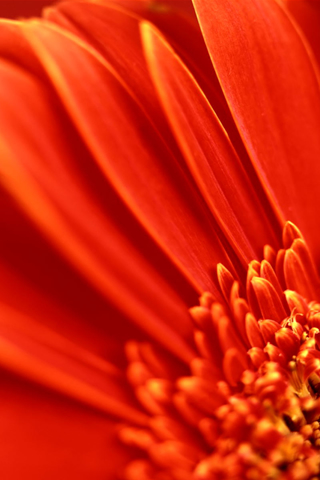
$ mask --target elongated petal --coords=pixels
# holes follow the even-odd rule
[[[107,63],[93,51],[89,50],[76,39],[67,35],[55,28],[32,22],[24,31],[38,55],[72,119],[95,158],[99,166],[140,221],[170,257],[198,288],[216,290],[211,279],[211,271],[217,259],[225,255],[210,221],[197,193],[187,180],[177,163],[148,120]],[[82,82],[78,81],[78,71],[82,71]]]
[[[162,131],[162,126],[158,124],[163,119],[147,69],[139,31],[139,22],[143,19],[147,19],[159,27],[176,47],[199,81],[223,117],[227,108],[217,78],[212,82],[213,69],[191,2],[182,1],[175,5],[172,1],[162,3],[160,10],[154,8],[146,2],[136,1],[110,3],[101,1],[90,3],[78,2],[64,2],[55,8],[50,8],[45,11],[45,17],[83,38],[99,51],[125,80],[132,91],[140,100],[144,107],[151,115],[153,120]],[[210,82],[206,79],[210,71]],[[129,37],[131,42],[126,42]],[[175,27],[179,22],[179,28]]]
[[[246,1],[194,0],[195,5],[210,53],[228,102],[256,169],[268,192],[270,198],[274,200],[280,214],[287,219],[291,219],[299,225],[312,249],[319,259],[319,246],[317,238],[317,225],[319,221],[318,194],[320,136],[316,134],[320,127],[320,92],[316,75],[301,38],[285,13],[274,0],[260,0]]]
[[[4,367],[13,371],[17,374],[55,390],[86,404],[127,420],[125,413],[130,414],[132,407],[126,407],[130,402],[127,392],[127,385],[125,381],[124,372],[116,367],[111,363],[71,341],[13,307],[0,302],[0,339],[2,343],[0,364]],[[130,420],[139,419],[138,412],[132,411],[132,416]],[[143,416],[139,417],[143,422]]]
[[[8,195],[0,194],[0,201],[1,223],[3,227],[3,231],[0,237],[0,249],[8,263],[14,266],[39,285],[39,289],[49,289],[51,294],[58,295],[74,309],[82,313],[88,312],[93,322],[96,314],[106,317],[114,314],[102,312],[106,309],[97,296],[92,297],[93,292],[85,292],[80,280],[61,260],[57,254],[48,247],[25,217],[18,210],[13,200]],[[56,116],[63,127],[64,136],[68,137],[68,142],[72,145],[73,155],[76,159],[77,171],[90,189],[90,196],[117,221],[119,226],[130,239],[143,252],[148,261],[153,264],[170,283],[174,284],[177,291],[190,305],[196,301],[197,295],[188,281],[172,263],[165,253],[160,250],[144,229],[127,209],[117,194],[105,180],[94,160],[87,150],[71,123],[61,109],[57,109]],[[0,48],[1,56],[33,73],[47,84],[47,77],[29,44],[22,34],[19,22],[1,21],[0,36]],[[37,260],[36,265],[31,265],[32,251],[33,245],[37,252]],[[15,240],[24,238],[23,247]],[[57,175],[57,168],[52,172],[53,176]],[[47,141],[44,136],[42,149]],[[46,269],[50,270],[51,276],[47,275]],[[94,314],[88,311],[94,307]]]
[[[262,278],[257,277],[253,277],[251,282],[256,296],[258,301],[261,312],[264,319],[269,318],[278,322],[279,324],[286,316],[286,312],[280,299],[275,289],[271,283],[266,280]]]
[[[190,70],[212,106],[221,122],[226,129],[235,148],[240,156],[247,171],[250,172],[251,180],[270,218],[274,216],[248,157],[214,71],[191,1],[182,1],[174,2],[170,0],[156,4],[132,0],[113,3],[96,0],[92,3],[74,2],[64,2],[55,8],[49,8],[44,15],[50,20],[78,35],[95,48],[106,58],[127,83],[135,97],[139,99],[144,109],[155,124],[166,137],[166,141],[177,153],[167,129],[164,130],[163,116],[150,81],[143,55],[141,41],[139,33],[139,22],[146,19],[159,28]],[[277,220],[274,220],[274,229],[276,229]],[[126,38],[130,38],[130,42],[126,42]],[[179,162],[182,155],[178,155]],[[182,161],[182,168],[186,167]]]
[[[171,323],[186,334],[190,328],[189,318],[185,308],[174,292],[123,235],[108,215],[103,214],[92,200],[75,175],[75,171],[64,169],[64,165],[70,164],[72,156],[57,127],[54,117],[48,108],[47,96],[33,79],[10,65],[2,64],[1,74],[2,86],[7,81],[14,90],[15,99],[22,95],[24,100],[17,116],[9,100],[2,96],[0,122],[2,126],[2,160],[1,164],[2,180],[5,186],[41,229],[77,269],[104,295],[132,320],[152,335],[156,336],[160,342],[165,342],[170,350],[175,345],[181,344],[184,358],[190,357],[191,351],[169,326],[171,314]],[[30,107],[25,98],[32,98],[32,110],[37,113],[34,118],[37,124],[36,128],[29,130],[28,126]],[[48,154],[47,145],[55,145],[54,149]],[[58,171],[52,176],[52,168]],[[60,187],[65,186],[64,195]],[[47,139],[43,144],[42,138]]]
[[[224,130],[199,87],[185,66],[178,58],[163,37],[149,24],[143,24],[142,31],[146,53],[152,75],[160,97],[170,122],[185,155],[186,160],[201,191],[221,227],[234,249],[245,264],[254,258],[258,258],[263,247],[267,242],[275,243],[273,231],[245,172]]]
[[[0,364],[2,368],[23,378],[46,387],[66,396],[75,399],[80,403],[87,405],[97,410],[131,422],[145,423],[147,420],[145,416],[128,404],[120,401],[115,397],[97,388],[69,373],[64,370],[60,370],[47,363],[41,361],[33,354],[27,352],[23,349],[5,338],[1,336],[0,341],[1,350],[0,359]],[[68,368],[68,362],[64,360],[64,366],[67,371]]]
[[[144,58],[139,29],[139,18],[132,13],[124,11],[116,4],[109,3],[99,4],[83,2],[66,2],[55,8],[49,9],[46,15],[49,20],[54,22],[78,36],[98,50],[125,82],[131,93],[136,99],[167,143],[176,153],[178,149],[174,145],[173,138],[156,96],[153,85],[147,71],[147,66]]]

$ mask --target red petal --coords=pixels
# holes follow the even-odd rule
[[[265,260],[264,259],[261,263],[261,267],[260,272],[261,277],[265,279],[270,283],[271,283],[277,293],[278,297],[281,299],[283,307],[289,316],[290,311],[288,308],[288,306],[285,295],[282,290],[281,286],[272,266],[271,267],[270,263]]]
[[[299,225],[312,251],[316,253],[318,259],[320,253],[317,226],[320,220],[320,211],[318,207],[318,185],[320,173],[320,165],[317,160],[320,154],[320,137],[317,133],[320,127],[320,93],[317,77],[304,45],[296,30],[285,13],[275,1],[263,0],[239,1],[223,0],[194,0],[195,5],[210,53],[228,102],[256,169],[268,192],[282,216],[292,220]]]
[[[45,12],[46,18],[79,35],[94,47],[98,49],[115,68],[124,79],[149,113],[153,121],[166,134],[168,142],[168,128],[164,129],[163,116],[150,81],[142,51],[140,36],[138,30],[139,18],[149,20],[161,30],[170,41],[199,83],[215,110],[223,125],[227,128],[233,143],[239,151],[244,152],[244,148],[215,75],[209,55],[193,9],[192,3],[188,1],[181,2],[165,1],[155,7],[146,2],[128,0],[129,2],[118,0],[116,4],[93,4],[66,2]],[[119,6],[125,7],[127,11],[122,10]]]
[[[254,347],[249,350],[248,349],[248,354],[253,365],[256,369],[260,369],[259,368],[267,359],[267,357],[265,353],[262,349],[257,347]]]
[[[258,258],[264,245],[269,242],[276,243],[272,228],[241,164],[225,132],[199,87],[184,64],[179,59],[166,41],[149,23],[141,25],[145,49],[151,72],[161,100],[189,167],[207,203],[232,246],[246,265],[253,258]]]
[[[308,305],[305,299],[300,295],[296,292],[291,290],[286,290],[285,293],[286,299],[289,307],[291,311],[295,311],[298,313],[304,314],[306,315],[308,313],[309,309]]]
[[[284,272],[287,288],[295,291],[304,297],[304,298],[309,301],[318,299],[319,281],[310,257],[303,241],[301,240],[295,240],[293,248],[288,249],[285,254],[284,267]]]
[[[221,349],[224,353],[231,349],[235,349],[245,354],[246,350],[243,345],[237,332],[235,329],[233,324],[229,318],[225,316],[220,319],[218,324],[216,327]]]
[[[264,348],[264,352],[268,355],[271,362],[275,362],[281,364],[279,365],[285,368],[287,367],[287,361],[284,354],[283,353],[279,348],[272,344],[268,343],[266,347]]]
[[[262,278],[258,277],[254,277],[251,281],[255,294],[257,298],[262,315],[264,319],[269,318],[278,322],[279,324],[287,315],[281,301],[276,291],[270,282]]]
[[[270,342],[274,343],[275,339],[275,333],[281,328],[278,322],[271,320],[262,320],[258,322],[265,344],[266,343]]]
[[[246,331],[246,316],[249,311],[249,307],[246,301],[242,298],[238,298],[233,302],[232,307],[232,311],[233,315],[234,323],[239,333],[240,334],[245,345],[248,346],[248,339]]]
[[[232,288],[233,285],[235,280],[233,276],[229,271],[223,264],[219,263],[217,266],[217,276],[221,290],[227,303],[230,301],[230,296]]]
[[[31,330],[36,332],[40,328],[47,328],[51,335],[59,335],[90,352],[97,355],[107,350],[109,359],[119,362],[124,359],[123,348],[123,343],[130,336],[139,335],[138,329],[134,327],[115,309],[109,304],[74,271],[56,255],[50,256],[50,248],[44,249],[40,241],[29,244],[28,230],[24,229],[25,224],[22,222],[22,230],[13,228],[13,221],[18,220],[22,217],[12,218],[8,227],[1,216],[3,231],[0,242],[1,253],[0,272],[0,298],[2,303],[15,309],[18,307],[20,312],[29,317],[29,321],[22,324],[26,331]],[[4,261],[10,263],[10,269],[4,266]],[[10,262],[13,256],[17,257],[16,262]],[[106,318],[112,318],[114,322],[106,322]],[[19,275],[13,270],[18,269]],[[44,246],[45,241],[41,239]],[[19,242],[20,237],[23,241]]]
[[[298,336],[292,332],[289,328],[280,328],[275,334],[276,342],[278,346],[286,356],[287,360],[291,360],[292,356],[296,355],[299,349],[300,343]]]
[[[264,341],[261,333],[257,321],[254,316],[250,313],[247,313],[245,321],[246,333],[251,346],[251,347],[255,347],[262,348],[265,346],[265,341]]]
[[[46,16],[50,21],[62,26],[78,36],[99,51],[105,59],[125,82],[130,91],[150,118],[166,141],[173,148],[172,135],[162,111],[149,75],[146,63],[144,58],[139,29],[139,20],[137,16],[123,10],[116,4],[107,4],[101,5],[84,2],[65,2],[55,8],[48,9]]]
[[[76,171],[68,169],[72,164],[69,148],[63,140],[63,133],[57,129],[56,120],[48,108],[46,94],[41,90],[40,85],[17,69],[2,63],[1,72],[2,92],[0,118],[3,151],[1,165],[2,181],[34,221],[74,266],[106,297],[130,318],[167,345],[170,350],[182,342],[180,350],[188,361],[193,356],[180,336],[191,330],[191,323],[186,309],[174,292],[148,263],[143,256],[123,234],[108,214],[99,210],[98,206],[86,192],[85,184],[80,183]],[[13,91],[12,102],[20,102],[20,109],[14,109],[8,97],[7,91]],[[168,323],[183,328],[177,336]],[[35,125],[30,128],[30,110],[34,112]],[[54,145],[54,149],[48,149],[48,145]],[[27,101],[28,97],[32,103],[32,108]]]
[[[4,332],[0,339],[1,352],[0,353],[0,364],[1,368],[30,381],[41,385],[65,396],[74,399],[78,402],[91,407],[98,411],[110,414],[118,418],[133,422],[145,424],[148,421],[146,415],[141,413],[127,402],[118,399],[115,388],[110,381],[105,380],[104,390],[101,387],[102,383],[100,378],[100,387],[93,385],[95,379],[85,380],[82,378],[85,373],[85,368],[82,366],[75,375],[75,366],[69,363],[67,357],[62,358],[62,363],[63,369],[58,368],[55,364],[61,363],[61,358],[54,352],[35,344],[30,338],[20,336],[16,333],[8,332]],[[12,337],[14,344],[11,339],[7,340],[7,336]],[[26,350],[26,347],[31,350],[30,352]],[[39,354],[43,357],[39,359]]]
[[[248,364],[246,356],[235,348],[230,348],[232,349],[227,350],[224,357],[223,364],[223,370],[226,378],[228,382],[231,386],[236,386],[241,378],[243,371],[248,368]]]
[[[0,365],[5,368],[31,380],[98,409],[121,417],[132,422],[139,419],[143,421],[143,416],[125,405],[130,405],[130,398],[127,394],[128,389],[123,372],[110,363],[53,331],[39,322],[15,309],[0,302],[0,338],[1,344]],[[42,308],[39,304],[38,309]]]
[[[295,239],[303,239],[303,237],[299,229],[291,222],[289,221],[285,223],[283,230],[282,239],[284,248],[287,249],[291,248],[292,245]]]
[[[24,32],[30,40],[72,119],[95,158],[100,168],[139,220],[153,237],[190,280],[200,289],[209,289],[217,292],[211,278],[211,270],[216,260],[226,257],[200,198],[138,105],[129,94],[110,66],[95,52],[53,27],[34,23],[24,28]],[[81,70],[81,83],[78,75]]]

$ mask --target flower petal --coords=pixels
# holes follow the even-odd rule
[[[100,52],[122,77],[158,129],[165,135],[166,141],[176,154],[176,148],[171,140],[172,134],[168,136],[169,128],[164,128],[163,115],[150,80],[143,54],[139,30],[139,20],[147,19],[161,30],[192,73],[211,104],[223,126],[227,129],[229,136],[251,177],[267,212],[273,218],[270,207],[251,164],[228,107],[212,65],[191,1],[181,1],[175,2],[167,0],[158,4],[131,0],[111,3],[96,0],[92,2],[64,2],[55,8],[50,8],[45,11],[45,17],[79,36]],[[128,46],[127,38],[131,38]],[[178,155],[179,162],[182,155]],[[182,168],[186,166],[182,161]]]
[[[318,224],[320,212],[318,205],[318,181],[320,173],[320,165],[318,161],[320,150],[320,137],[317,133],[320,127],[320,91],[315,71],[302,41],[286,14],[275,1],[265,0],[240,1],[224,0],[194,0],[195,5],[210,53],[227,100],[246,146],[257,171],[267,190],[270,199],[274,201],[280,215],[297,223],[301,228],[309,245],[319,260]]]
[[[33,260],[32,265],[34,270],[38,270],[38,261],[46,261],[44,270],[39,272],[39,277],[35,279],[30,276],[24,279],[23,272],[27,275],[28,271],[16,273],[13,268],[5,266],[2,259],[0,266],[0,302],[8,308],[18,309],[23,321],[16,326],[26,333],[44,332],[46,339],[59,338],[59,344],[63,343],[72,356],[71,350],[77,350],[80,356],[99,358],[101,355],[111,361],[116,362],[122,365],[124,361],[123,344],[129,338],[133,336],[140,338],[139,329],[135,327],[109,304],[92,291],[89,285],[81,284],[81,278],[76,271],[73,276],[78,277],[78,282],[74,281],[68,270],[59,259],[58,255],[52,259],[47,257],[35,258],[38,244],[34,244],[33,249],[27,250],[20,245],[25,255],[29,255]],[[71,298],[70,303],[66,304],[60,293],[60,289],[67,290]],[[53,275],[52,281],[59,283],[54,289],[51,285],[45,285],[45,277],[49,275]],[[61,271],[58,276],[50,267],[56,259]],[[19,245],[12,250],[14,254],[18,249]],[[1,250],[2,255],[6,255],[6,251]],[[5,317],[0,322],[6,322]],[[64,275],[67,282],[63,282]],[[112,318],[112,322],[107,320]]]
[[[115,381],[110,374],[105,376],[104,383],[102,382],[103,378],[96,369],[86,369],[84,365],[73,363],[66,355],[62,355],[55,349],[50,348],[34,341],[30,336],[26,336],[7,325],[0,325],[0,364],[1,368],[30,381],[36,383],[93,408],[100,412],[107,413],[123,420],[145,424],[147,420],[146,416],[138,411],[120,392],[119,379]],[[7,315],[7,321],[22,322],[21,316],[16,312],[9,310],[1,305],[0,309],[1,313]]]
[[[211,272],[215,262],[225,255],[207,211],[203,206],[202,200],[139,107],[122,84],[113,70],[97,53],[75,38],[68,35],[56,28],[33,22],[23,29],[39,57],[74,123],[93,154],[99,166],[135,215],[166,253],[198,289],[210,289],[218,293],[212,281]],[[80,70],[82,81],[77,77]],[[139,158],[139,165],[134,159]]]
[[[157,126],[162,130],[159,120],[164,121],[147,68],[143,53],[139,29],[139,22],[143,19],[147,19],[159,27],[176,47],[186,63],[199,79],[200,83],[204,83],[205,90],[223,116],[226,105],[217,78],[212,85],[213,68],[193,9],[191,1],[181,1],[176,4],[171,1],[162,2],[159,9],[146,2],[136,1],[110,3],[102,2],[64,2],[54,8],[48,8],[44,13],[45,18],[69,30],[82,38],[100,52],[126,82]],[[209,83],[205,76],[209,71],[211,78]],[[178,23],[180,28],[175,28]]]
[[[159,33],[149,24],[145,23],[141,26],[146,54],[154,81],[168,118],[176,135],[189,167],[205,199],[226,237],[245,265],[253,258],[259,258],[264,245],[268,243],[276,244],[273,230],[242,166],[221,124],[195,81],[186,67]]]
[[[6,188],[59,250],[102,294],[130,319],[137,323],[144,330],[188,361],[193,355],[182,338],[191,333],[191,323],[186,307],[174,291],[123,234],[108,212],[102,212],[89,194],[73,166],[74,158],[58,124],[47,94],[33,78],[15,67],[4,62],[0,66],[1,81],[3,86],[0,112],[2,161],[1,166],[1,180]],[[16,101],[20,104],[19,109],[12,108]],[[48,150],[48,145],[54,145],[54,149]],[[12,91],[12,97],[7,95],[7,91]],[[30,111],[34,112],[34,117],[30,117]]]
[[[139,18],[132,14],[121,9],[118,4],[99,4],[84,2],[65,2],[55,8],[51,8],[47,10],[46,16],[50,22],[54,22],[71,32],[99,51],[120,77],[124,80],[131,93],[148,116],[160,134],[173,151],[177,154],[177,148],[156,96],[153,85],[149,76],[142,48],[139,29]],[[130,37],[130,42],[126,41]]]

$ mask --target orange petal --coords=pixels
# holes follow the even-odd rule
[[[291,311],[295,310],[298,314],[299,313],[307,315],[309,311],[309,309],[308,304],[304,298],[295,291],[290,290],[286,290],[285,292],[286,300]]]
[[[287,221],[284,226],[283,230],[282,239],[284,248],[287,249],[291,248],[292,245],[295,239],[303,239],[303,237],[299,229],[292,222],[288,221]]]
[[[163,114],[159,108],[159,103],[155,97],[155,92],[151,84],[144,57],[142,53],[142,48],[138,25],[140,20],[147,19],[159,28],[170,41],[199,83],[215,110],[223,125],[227,128],[233,143],[243,154],[244,148],[236,128],[216,77],[191,2],[185,1],[176,3],[171,0],[162,2],[158,5],[137,1],[119,1],[115,4],[102,2],[88,3],[66,2],[45,11],[45,18],[80,36],[100,52],[113,66],[126,82],[162,133],[166,135],[167,143],[170,138],[168,127],[164,129]],[[126,42],[129,37],[131,42]]]
[[[298,352],[300,344],[299,337],[288,328],[280,328],[275,334],[276,342],[278,346],[286,356],[287,360],[290,361],[294,355],[296,355]]]
[[[124,10],[117,4],[108,3],[100,4],[85,2],[65,2],[55,8],[50,8],[45,12],[45,16],[50,22],[54,22],[76,35],[89,44],[102,54],[105,59],[125,82],[127,87],[154,124],[161,135],[176,153],[178,147],[173,143],[173,138],[162,111],[149,75],[143,53],[139,29],[139,17],[132,13]]]
[[[226,351],[224,356],[223,365],[223,369],[225,376],[227,380],[231,386],[236,386],[240,379],[244,370],[248,369],[248,363],[245,355],[241,352],[235,348],[231,348]]]
[[[278,295],[276,291],[270,282],[262,278],[258,277],[253,277],[251,281],[255,294],[257,298],[262,315],[264,319],[269,318],[278,322],[279,323],[287,316],[286,312],[283,307],[282,302]]]
[[[258,322],[261,333],[263,337],[265,343],[271,342],[274,343],[275,339],[275,333],[281,328],[278,322],[277,322],[273,320],[262,320]]]
[[[260,331],[259,326],[256,319],[255,318],[250,312],[246,316],[245,321],[246,333],[251,346],[251,347],[255,347],[262,348],[266,345],[263,339],[262,334]]]
[[[90,196],[118,220],[119,227],[126,230],[125,234],[129,236],[132,243],[136,243],[151,263],[173,284],[177,290],[190,304],[194,304],[196,300],[196,294],[188,281],[175,267],[163,251],[158,248],[148,234],[123,204],[119,197],[105,180],[93,159],[90,155],[65,114],[58,109],[55,114],[63,128],[64,134],[68,139],[73,151],[73,157],[76,158],[77,172],[91,189]],[[0,55],[11,62],[22,66],[26,71],[31,71],[49,87],[46,74],[27,41],[21,31],[19,22],[1,21],[0,50]],[[15,219],[15,227],[4,228],[7,238],[0,237],[1,250],[6,258],[10,259],[10,263],[15,263],[19,269],[27,265],[26,257],[30,259],[30,255],[25,254],[21,248],[13,249],[9,246],[17,244],[13,237],[22,238],[18,232],[12,234],[12,228],[19,229],[25,237],[27,233],[33,238],[28,239],[27,243],[32,249],[32,243],[36,241],[37,235],[29,225],[23,215],[19,214],[16,207],[11,200],[3,195],[1,199],[1,205],[0,210],[8,222]],[[56,289],[61,286],[59,294],[64,294],[69,300],[70,289],[63,288],[62,283],[69,285],[70,278],[64,277],[65,271],[57,281],[52,279],[51,283]],[[40,268],[45,269],[44,265],[49,262],[49,258],[39,259],[36,269],[26,272],[26,276],[36,276]],[[63,267],[56,257],[48,268],[53,272],[59,273]],[[50,283],[50,278],[46,272],[40,283]],[[41,249],[38,256],[45,248],[40,239],[37,243],[37,249]],[[99,300],[92,300],[99,310],[98,304]],[[46,144],[46,137],[41,140]],[[46,251],[43,255],[51,256]],[[85,296],[79,295],[82,301]],[[82,311],[80,305],[78,310]],[[2,216],[1,223],[4,221]]]
[[[190,169],[205,199],[221,228],[234,249],[245,265],[253,258],[261,256],[260,252],[266,242],[277,243],[272,228],[243,168],[221,124],[191,74],[166,41],[150,24],[145,23],[141,25],[146,55],[150,66],[150,70],[169,121],[175,133]]]
[[[268,261],[264,260],[261,262],[261,266],[260,273],[261,277],[265,279],[270,283],[271,283],[277,293],[278,297],[281,299],[283,307],[289,316],[290,310],[288,309],[288,305],[286,299],[276,274],[273,268]]]
[[[271,362],[275,362],[279,363],[282,367],[286,368],[287,366],[287,362],[286,358],[284,354],[279,348],[274,345],[270,344],[269,342],[265,348],[264,347],[264,352],[268,355]]]
[[[34,221],[68,260],[107,298],[131,319],[167,345],[170,350],[180,343],[182,355],[189,361],[193,355],[182,339],[182,331],[186,333],[191,330],[191,324],[185,307],[175,293],[122,233],[109,215],[101,211],[76,178],[68,169],[64,169],[63,165],[70,165],[70,152],[66,142],[62,141],[63,134],[57,130],[56,120],[48,108],[46,95],[32,78],[8,64],[1,64],[2,93],[0,119],[2,138],[1,146],[2,150],[1,179],[7,188]],[[6,105],[5,98],[9,90],[14,92],[14,101],[20,101],[19,109],[12,108],[12,104]],[[30,130],[30,107],[26,98],[31,99],[36,125]],[[178,336],[167,323],[171,315],[171,325],[183,327]],[[49,154],[48,145],[55,145]]]
[[[316,273],[313,267],[311,257],[307,254],[309,253],[303,241],[301,240],[295,240],[294,247],[287,250],[285,254],[284,265],[284,273],[287,286],[289,289],[294,290],[301,295],[308,301],[314,300],[318,298],[319,284]]]
[[[313,253],[319,258],[318,224],[320,220],[320,211],[318,206],[318,181],[320,173],[320,165],[317,160],[320,154],[320,137],[317,133],[320,127],[320,92],[317,76],[301,38],[285,13],[275,1],[263,0],[244,1],[194,0],[195,5],[209,50],[228,103],[258,174],[264,185],[280,216],[292,220],[299,225]]]
[[[267,357],[265,353],[261,348],[257,347],[254,347],[249,350],[248,349],[248,354],[253,365],[257,370],[267,359]]]
[[[33,46],[79,132],[92,153],[100,168],[138,219],[168,255],[198,289],[209,289],[218,295],[211,277],[211,270],[218,258],[225,258],[225,254],[201,199],[144,114],[115,73],[102,57],[75,38],[52,26],[46,26],[33,22],[22,30]],[[82,81],[79,82],[78,71],[82,71]]]

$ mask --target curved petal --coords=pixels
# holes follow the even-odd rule
[[[142,48],[139,29],[139,18],[120,9],[118,5],[106,2],[99,4],[84,2],[66,2],[47,11],[46,16],[50,22],[54,22],[79,37],[99,51],[121,78],[125,80],[127,86],[142,108],[146,113],[168,145],[177,153],[177,149],[156,96],[153,85],[149,76]]]
[[[219,295],[211,276],[214,265],[221,257],[228,261],[206,210],[203,206],[202,200],[145,116],[111,68],[96,52],[88,48],[74,37],[69,36],[58,29],[34,22],[22,28],[24,33],[31,42],[73,121],[103,172],[139,220],[166,253],[198,289],[209,289]],[[82,81],[78,81],[78,71],[81,71]]]
[[[143,19],[148,19],[163,32],[197,80],[228,133],[235,147],[248,168],[249,161],[238,132],[236,128],[215,73],[196,18],[191,1],[170,2],[172,1],[161,2],[160,8],[155,8],[148,2],[135,1],[123,2],[112,2],[95,0],[94,2],[65,2],[55,8],[51,8],[45,11],[45,16],[51,21],[79,36],[99,51],[125,81],[133,94],[175,153],[177,153],[175,146],[171,140],[172,134],[168,135],[169,130],[166,124],[148,73],[141,42],[139,28],[139,22]],[[122,6],[128,10],[122,10]]]
[[[0,477],[12,480],[30,479],[37,480],[57,480],[55,479],[67,480],[75,478],[79,480],[114,480],[129,459],[128,453],[118,440],[116,426],[112,420],[65,398],[31,385],[1,371],[1,404]],[[112,462],[105,459],[112,457]]]
[[[319,260],[318,226],[320,211],[318,204],[318,181],[320,173],[320,165],[318,161],[320,150],[320,137],[318,133],[320,126],[320,93],[316,74],[301,38],[285,13],[274,0],[231,1],[209,0],[193,0],[210,53],[229,105],[256,169],[267,190],[270,199],[274,201],[282,218],[289,219],[297,223],[302,230],[309,245]]]
[[[191,330],[190,319],[185,306],[174,291],[123,234],[108,212],[102,212],[89,195],[75,168],[73,154],[57,122],[47,94],[34,79],[11,65],[4,62],[0,65],[2,86],[0,119],[1,129],[1,181],[35,222],[66,257],[102,294],[140,327],[187,361],[194,356],[181,337],[188,336]],[[19,103],[19,108],[14,108],[15,102]],[[8,96],[8,91],[12,92],[12,96]],[[48,145],[55,146],[48,150]],[[29,116],[32,110],[34,117]]]
[[[155,8],[147,2],[136,1],[120,2],[98,1],[92,2],[65,2],[54,8],[49,8],[44,12],[45,18],[65,28],[79,36],[96,48],[125,80],[128,86],[140,100],[142,104],[158,127],[159,120],[163,120],[151,81],[148,73],[141,42],[138,22],[145,18],[155,24],[173,43],[188,65],[191,63],[191,69],[200,77],[199,81],[205,83],[205,91],[211,98],[223,117],[226,106],[217,78],[212,79],[214,72],[193,8],[191,1],[169,2],[162,2],[160,9]],[[207,75],[211,76],[210,83],[206,80]]]
[[[266,243],[277,244],[273,230],[245,171],[222,126],[199,87],[185,66],[162,36],[150,24],[144,23],[141,28],[147,58],[150,66],[150,70],[168,118],[176,135],[189,167],[205,199],[226,237],[246,266],[252,259],[261,257],[263,247]]]
[[[55,301],[64,301],[72,311],[76,310],[78,316],[87,317],[93,323],[100,318],[100,325],[107,316],[119,317],[118,313],[112,311],[92,288],[84,285],[85,281],[81,279],[41,237],[8,195],[1,191],[0,198],[0,212],[3,231],[0,237],[0,249],[6,262],[12,267],[18,269],[20,273],[37,284],[39,288],[54,296]],[[164,252],[160,250],[144,229],[128,210],[116,193],[105,180],[99,169],[62,109],[55,112],[72,147],[74,158],[77,158],[76,168],[82,179],[90,190],[90,195],[103,209],[107,209],[114,219],[118,221],[118,225],[136,246],[143,251],[146,258],[174,286],[177,292],[189,306],[197,302],[197,296],[195,291],[187,280],[172,263]],[[47,84],[47,77],[41,66],[21,32],[19,22],[1,21],[0,36],[0,48],[1,56],[33,73],[38,78]],[[128,326],[118,329],[117,335],[124,330],[130,330]],[[124,325],[122,321],[115,321],[113,325]],[[52,91],[52,102],[56,103],[55,96]],[[34,248],[37,252],[36,263],[34,258]],[[55,168],[53,175],[58,174]],[[49,269],[51,274],[46,274]]]

